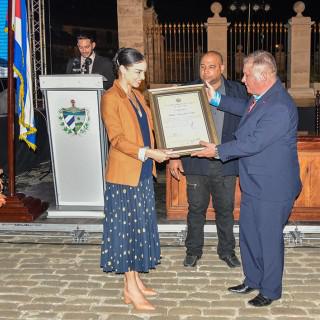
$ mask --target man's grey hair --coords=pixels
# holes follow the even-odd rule
[[[259,70],[267,68],[271,73],[277,74],[277,67],[275,59],[271,53],[266,51],[260,50],[259,50],[250,54],[244,58],[244,64],[252,64],[254,70],[258,67],[257,69]]]

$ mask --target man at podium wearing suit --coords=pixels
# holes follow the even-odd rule
[[[81,57],[76,57],[69,59],[66,70],[66,74],[99,74],[105,77],[103,84],[105,90],[109,89],[113,85],[114,77],[112,63],[110,59],[101,56],[97,54],[94,50],[96,46],[96,43],[91,35],[81,34],[77,36],[77,46]]]
[[[220,159],[224,162],[239,157],[239,174],[241,190],[240,223],[240,248],[245,279],[240,285],[227,288],[231,292],[239,294],[247,294],[255,290],[260,291],[258,295],[249,301],[250,306],[260,307],[269,305],[275,300],[281,298],[284,260],[284,249],[283,230],[292,209],[294,201],[301,188],[297,150],[297,135],[298,115],[296,105],[283,86],[277,75],[277,67],[275,59],[268,51],[255,51],[244,59],[243,76],[242,80],[246,86],[247,90],[252,96],[249,100],[234,98],[221,94],[208,84],[208,92],[210,104],[224,111],[237,114],[242,116],[239,126],[234,135],[234,140],[218,145],[202,142],[206,149],[192,154],[199,157],[215,157]]]

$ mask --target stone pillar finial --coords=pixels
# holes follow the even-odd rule
[[[213,2],[210,7],[211,11],[214,15],[213,14],[213,18],[219,18],[220,16],[221,10],[222,12],[222,7],[221,3],[217,2]]]
[[[296,12],[296,16],[299,17],[303,16],[302,12],[303,13],[305,9],[305,3],[302,1],[297,1],[296,3],[295,1],[293,8],[294,12]]]
[[[223,57],[224,65],[225,66],[224,71],[224,75],[227,76],[227,49],[228,23],[226,17],[221,17],[220,14],[222,10],[222,5],[218,2],[213,2],[210,8],[214,15],[213,17],[209,17],[207,21],[207,41],[208,45],[207,47],[208,51],[213,50],[219,51]]]
[[[310,17],[306,17],[301,14],[305,8],[304,4],[301,0],[295,3],[293,8],[297,15],[288,20],[288,33],[287,78],[287,83],[288,91],[295,100],[302,99],[305,101],[313,101],[314,97],[314,92],[310,85],[310,67],[311,63],[310,59],[311,55],[311,27],[313,23]]]

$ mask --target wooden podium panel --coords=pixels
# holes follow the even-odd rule
[[[294,205],[290,219],[292,221],[320,221],[320,137],[299,137],[298,144],[298,152],[300,167],[300,174],[303,186],[302,190]],[[180,181],[178,181],[171,176],[167,164],[166,175],[166,198],[167,218],[170,220],[185,220],[188,212],[188,206],[186,192],[186,178],[182,176]],[[240,208],[240,201],[241,195],[238,178],[237,180],[235,199],[235,207],[234,214],[235,220],[239,220]],[[215,214],[210,200],[210,203],[207,212],[207,220],[215,220]]]

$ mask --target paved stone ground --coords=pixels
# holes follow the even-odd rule
[[[256,294],[254,293],[244,296],[228,293],[226,287],[237,284],[242,280],[241,268],[229,269],[216,255],[216,239],[206,239],[204,255],[196,268],[183,268],[182,263],[185,249],[177,240],[162,235],[162,262],[157,269],[143,276],[145,282],[157,289],[160,294],[155,298],[150,299],[157,309],[150,313],[141,313],[122,303],[122,276],[103,273],[99,267],[100,249],[99,245],[101,234],[90,235],[89,240],[86,244],[73,244],[69,234],[39,233],[30,234],[26,233],[0,232],[0,319],[35,320],[134,320],[138,319],[155,320],[196,320],[200,319],[227,320],[231,319],[244,320],[289,320],[303,320],[320,319],[320,268],[319,241],[313,240],[301,247],[286,247],[283,299],[275,302],[269,307],[259,308],[250,307],[246,302]]]
[[[320,234],[305,235],[302,244],[299,240],[295,248],[292,237],[286,239],[286,249],[283,298],[268,307],[260,308],[250,307],[247,303],[256,293],[241,296],[229,293],[225,288],[242,282],[242,269],[230,269],[216,256],[216,234],[206,235],[204,255],[195,269],[182,267],[185,249],[181,242],[182,234],[160,234],[162,246],[162,263],[158,268],[143,276],[146,283],[158,290],[159,294],[156,298],[150,299],[156,307],[155,311],[148,313],[136,312],[131,305],[127,306],[122,301],[122,276],[103,273],[99,266],[101,233],[91,233],[87,243],[74,244],[72,234],[65,232],[23,232],[12,231],[0,231],[0,320],[71,320],[75,319],[80,320],[196,320],[200,319],[223,320],[312,320],[320,320]],[[37,168],[17,177],[17,190],[49,202],[54,204],[54,197],[52,181],[52,173],[48,171],[49,163],[44,163]],[[155,185],[157,198],[158,219],[160,223],[169,223],[165,219],[164,192],[163,181]],[[46,217],[35,222],[45,223]]]

